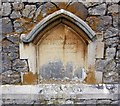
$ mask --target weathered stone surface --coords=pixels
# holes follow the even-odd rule
[[[7,71],[3,73],[2,74],[2,84],[13,84],[20,83],[21,79],[20,77],[20,73],[10,70]]]
[[[104,73],[103,79],[103,83],[119,83],[119,74],[116,72],[110,71],[112,72],[108,72]]]
[[[18,34],[10,35],[8,33],[7,38],[7,39],[13,43],[18,44],[19,44],[19,35]]]
[[[17,46],[11,42],[10,42],[7,40],[5,40],[3,44],[4,44],[3,48],[3,52],[8,53],[13,52],[18,53],[19,49],[18,46]],[[5,44],[6,41],[7,44]],[[10,45],[9,46],[9,44],[10,44]],[[7,45],[8,45],[8,46],[7,47]]]
[[[99,42],[97,42],[96,51],[96,58],[104,58],[104,42],[97,41]]]
[[[86,19],[86,20],[89,25],[89,27],[90,25],[92,29],[99,32],[103,31],[107,31],[105,30],[108,29],[110,26],[111,28],[112,22],[112,17],[110,16],[102,16],[98,17],[94,16],[91,16]]]
[[[97,28],[100,23],[100,19],[98,17],[94,16],[91,16],[86,19],[86,20],[89,26],[95,31],[97,31]]]
[[[2,15],[4,16],[8,16],[11,12],[11,4],[9,3],[3,3],[2,8],[3,6],[2,10],[3,8]]]
[[[110,27],[105,31],[104,36],[104,38],[106,38],[118,36],[119,32],[117,31],[120,31],[116,28]]]
[[[113,4],[109,6],[108,9],[108,13],[118,13],[119,12],[119,8],[120,8],[118,4]]]
[[[10,59],[10,60],[14,60],[18,58],[19,56],[19,54],[18,53],[10,52],[12,53],[8,53],[8,55]]]
[[[18,45],[13,44],[12,42],[6,39],[2,41],[3,52],[5,53],[9,53],[14,52],[18,53],[19,47],[18,49]]]
[[[10,14],[10,18],[13,19],[20,18],[22,16],[19,11],[14,11]]]
[[[12,68],[12,63],[9,56],[8,57],[7,53],[3,53],[5,54],[2,54],[2,72],[3,72],[7,71]]]
[[[29,18],[33,18],[35,12],[36,6],[34,5],[26,5],[25,8],[22,13],[23,16]]]
[[[74,104],[74,101],[70,100],[68,100],[64,103],[67,104]]]
[[[105,43],[106,47],[117,47],[115,46],[119,45],[119,37],[115,37],[111,38],[105,39]]]
[[[92,8],[89,8],[88,10],[90,15],[105,15],[106,11],[106,4],[104,2],[103,4],[96,6]]]
[[[20,72],[24,72],[24,71],[28,70],[28,68],[26,60],[24,60],[16,59],[15,61],[14,59],[12,66],[13,70]]]
[[[22,33],[24,30],[23,26],[22,28],[22,23],[18,22],[19,21],[14,21],[14,28],[15,32],[20,33]]]
[[[115,100],[117,101],[112,101],[112,103],[110,104],[118,105],[120,102],[119,100]]]
[[[116,52],[116,48],[109,48],[109,46],[106,50],[106,58],[109,59],[113,59],[115,56]]]
[[[116,57],[116,59],[119,59],[120,57],[120,50],[117,50]]]
[[[106,31],[106,29],[108,29],[112,24],[112,17],[110,16],[102,16],[98,19],[100,19],[99,23],[97,27],[97,31]]]
[[[42,6],[41,4],[37,10],[36,9],[35,16],[35,20],[37,17],[37,20],[40,20],[44,17],[56,11],[57,9],[57,8],[54,4],[50,2],[48,2],[44,3]],[[56,3],[55,2],[55,4],[56,4]]]
[[[72,73],[73,71],[73,64],[72,63],[68,63],[66,64],[65,77],[66,77],[70,79],[72,79],[73,75]]]
[[[99,100],[98,99],[97,104],[104,104],[102,105],[106,104],[110,104],[111,102],[111,100]]]
[[[33,72],[27,72],[23,73],[23,77],[22,81],[23,79],[22,84],[32,85],[33,84],[37,84],[38,78],[37,80],[38,76],[37,75],[32,73]]]
[[[119,14],[113,14],[113,26],[117,28],[120,28],[119,18]]]
[[[108,61],[100,59],[97,59],[96,62],[96,66],[95,64],[96,68],[96,71],[101,71],[102,72],[107,71],[103,69],[106,67]]]
[[[42,66],[41,70],[40,71],[42,79],[51,79],[49,78],[56,79],[62,79],[63,77],[63,72],[61,71],[65,71],[61,69],[65,69],[63,67],[63,65],[61,61],[56,61],[54,62],[50,62],[47,64]]]
[[[70,4],[67,8],[67,10],[73,13],[79,17],[84,20],[87,18],[88,14],[88,10],[87,9],[83,4],[83,3],[74,2]]]
[[[79,78],[77,79],[82,78],[82,69],[83,68],[79,67],[75,70],[74,75],[74,77]]]
[[[13,29],[11,21],[8,17],[7,17],[0,19],[1,21],[2,19],[2,33],[9,33],[13,31]]]
[[[105,70],[109,72],[110,71],[115,71],[116,65],[115,60],[113,59],[109,60],[108,59],[106,66],[105,65]]]
[[[13,9],[19,11],[17,10],[22,10],[24,8],[24,4],[21,2],[14,2],[13,4],[12,2],[13,8]]]
[[[84,2],[84,4],[87,8],[94,7],[100,4],[100,2]]]
[[[108,72],[112,70],[113,72],[115,70],[116,64],[114,60],[113,59],[111,60],[108,59],[108,60],[97,59],[96,64],[96,69],[97,71]]]
[[[2,99],[4,99],[6,103],[10,103],[10,104],[14,103],[15,104],[20,103],[20,99],[21,100],[21,104],[28,103],[33,103],[29,101],[34,101],[34,102],[34,104],[39,103],[39,105],[43,103],[43,104],[48,103],[46,104],[54,103],[54,105],[55,105],[59,104],[59,105],[66,104],[69,102],[76,104],[77,103],[86,105],[86,104],[90,105],[89,104],[93,106],[98,103],[102,105],[106,104],[113,101],[117,101],[118,99],[117,95],[118,95],[118,85],[117,83],[114,87],[111,83],[110,85],[105,84],[101,84],[100,88],[98,88],[98,85],[77,84],[76,84],[41,84],[37,85],[17,85],[11,86],[13,85],[2,86],[0,89],[2,88]],[[115,92],[114,92],[110,92],[112,88],[113,91],[115,90]],[[59,88],[57,92],[56,88]],[[22,100],[21,98],[22,95]],[[117,94],[115,94],[116,92]],[[61,104],[59,103],[63,103]],[[67,103],[66,102],[67,100]]]

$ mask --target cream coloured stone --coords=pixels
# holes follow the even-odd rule
[[[29,70],[35,74],[36,72],[36,52],[34,44],[30,43],[29,44],[25,44],[21,42],[19,46],[20,46],[20,59],[28,59],[29,69]]]
[[[97,42],[96,54],[96,58],[103,58],[104,56],[104,42]]]
[[[88,72],[90,68],[91,69],[94,71],[96,71],[94,69],[95,65],[95,61],[96,57],[95,58],[96,54],[96,41],[92,42],[88,45],[88,57],[87,55],[88,61],[87,66],[89,69],[88,68]]]
[[[104,72],[95,71],[95,78],[97,83],[102,83],[103,73]]]
[[[97,41],[103,41],[103,32],[99,33],[96,33]]]

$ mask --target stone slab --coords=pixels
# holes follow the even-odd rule
[[[97,42],[96,54],[96,58],[103,58],[104,56],[104,42]]]

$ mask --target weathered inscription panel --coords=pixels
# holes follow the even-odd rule
[[[39,43],[39,50],[38,55],[39,53],[39,59],[38,64],[40,69],[40,73],[42,73],[42,77],[50,78],[55,77],[56,79],[55,75],[60,74],[58,75],[60,78],[64,78],[65,73],[68,71],[68,73],[72,73],[80,67],[84,67],[85,65],[86,47],[87,47],[83,40],[82,40],[74,30],[67,26],[62,24],[60,24],[48,32],[44,35],[44,39]],[[70,70],[69,72],[69,68],[70,66]],[[50,72],[51,70],[51,74]],[[63,74],[64,72],[64,76]],[[46,75],[47,73],[47,77]]]

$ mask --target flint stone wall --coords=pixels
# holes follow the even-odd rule
[[[2,58],[2,65],[0,74],[0,78],[2,78],[2,84],[16,84],[21,83],[21,72],[28,72],[29,70],[28,61],[26,60],[20,60],[19,54],[19,50],[20,34],[25,33],[29,33],[34,26],[42,19],[53,12],[62,8],[67,10],[75,14],[86,22],[96,33],[99,32],[103,31],[103,42],[105,42],[105,45],[104,58],[102,58],[96,59],[96,71],[104,72],[103,73],[103,83],[117,83],[119,78],[118,77],[120,67],[119,62],[120,47],[119,46],[119,33],[118,26],[119,28],[118,19],[118,13],[119,3],[114,3],[110,2],[102,3],[96,2],[98,3],[91,2],[87,2],[83,3],[79,2],[63,2],[65,3],[58,2],[52,3],[54,2],[44,2],[46,3],[40,2],[2,2],[1,6],[0,17],[0,21],[2,25],[2,31],[1,29],[2,35],[2,39],[1,44],[2,42],[2,48],[0,49]]]
[[[119,28],[118,19],[119,13],[118,9],[119,7],[119,3],[117,2],[92,2],[76,3],[75,1],[62,3],[58,2],[55,3],[51,2],[45,2],[47,3],[39,2],[26,2],[15,2],[14,0],[10,0],[8,3],[7,0],[2,0],[1,6],[0,9],[0,25],[2,25],[0,29],[0,33],[2,34],[1,43],[2,45],[0,49],[0,53],[2,61],[2,67],[0,67],[0,80],[2,84],[21,84],[21,73],[28,72],[29,72],[28,60],[20,60],[19,49],[20,35],[23,33],[29,33],[32,28],[42,19],[56,10],[61,8],[66,9],[71,12],[74,13],[86,22],[95,32],[99,32],[103,31],[103,38],[104,36],[103,42],[105,42],[105,45],[104,58],[98,59],[96,59],[96,71],[104,72],[103,73],[103,83],[118,83],[119,79],[120,60],[119,59],[120,55],[119,34]],[[67,96],[71,96],[70,98],[66,99],[61,97],[61,99],[56,98],[50,99],[50,101],[47,94],[45,97],[46,91],[49,95],[49,93],[55,91],[55,87],[51,85],[47,87],[52,86],[52,90],[47,89],[45,85],[40,85],[43,87],[39,87],[39,93],[37,94],[43,93],[45,98],[38,99],[27,98],[26,100],[26,97],[31,97],[25,95],[25,97],[23,100],[19,98],[15,99],[17,97],[22,96],[24,95],[20,95],[15,97],[12,94],[12,97],[8,96],[10,94],[3,95],[4,98],[2,100],[3,104],[20,104],[21,102],[24,104],[60,104],[58,103],[65,104],[110,104],[118,104],[119,100],[118,98],[116,99],[109,98],[111,95],[104,99],[102,94],[102,98],[96,98],[90,99],[94,94],[87,98],[80,99],[76,97],[75,93],[82,92],[80,91],[83,89],[77,89],[80,87],[75,87],[76,90],[73,90],[73,88],[70,88],[74,93]],[[59,85],[59,90],[57,91],[60,91],[64,93],[66,88],[65,89],[65,84],[64,87]],[[114,87],[110,89],[108,88],[109,93],[112,92]],[[11,90],[15,87],[11,85]],[[3,88],[3,93],[5,90],[3,86]],[[40,89],[43,89],[44,87],[44,92]],[[28,74],[33,77],[32,74]],[[7,87],[10,88],[10,86]],[[77,9],[77,14],[76,12]]]

